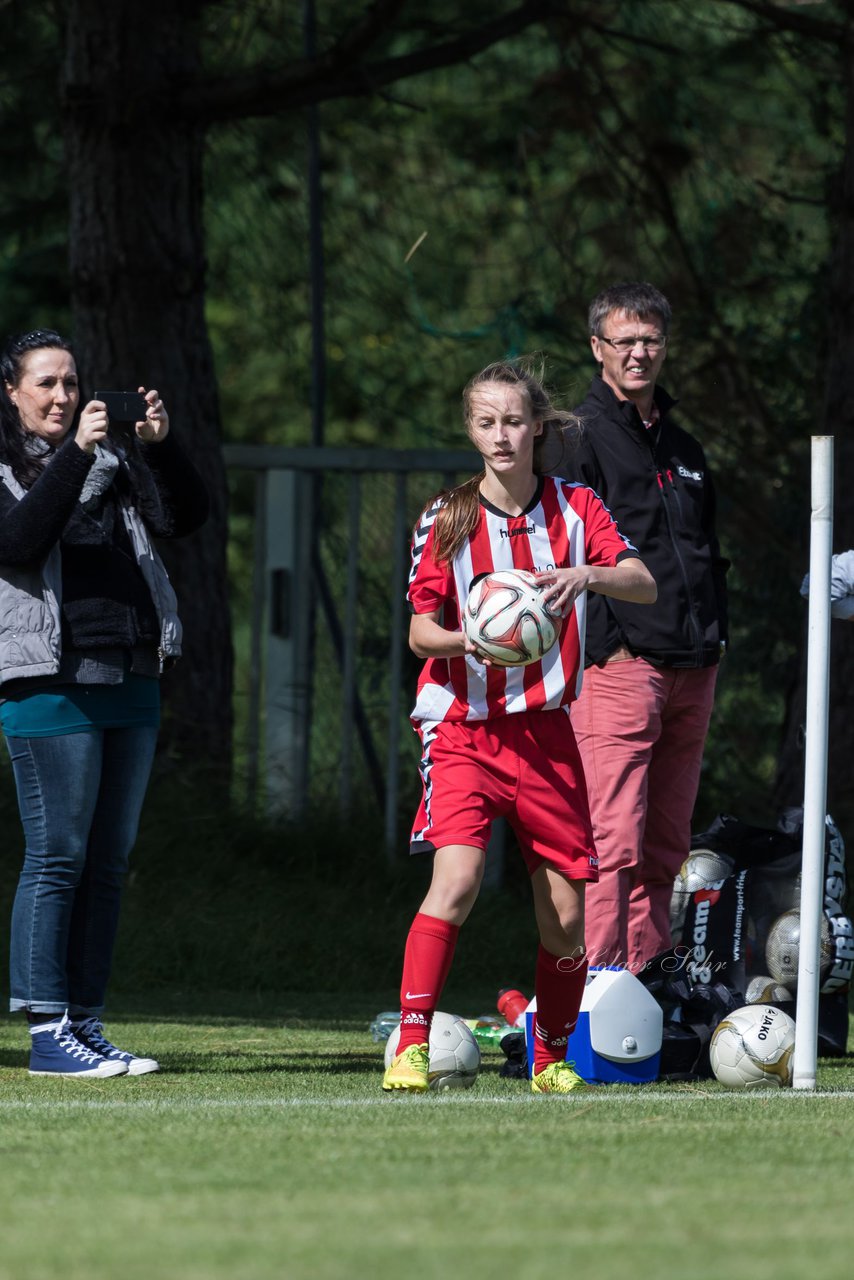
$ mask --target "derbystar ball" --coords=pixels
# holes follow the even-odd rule
[[[532,573],[522,570],[503,570],[491,573],[475,582],[468,595],[463,612],[462,625],[467,637],[474,646],[494,663],[504,666],[526,666],[541,659],[554,645],[560,631],[561,619],[552,614],[544,598],[543,590]]]

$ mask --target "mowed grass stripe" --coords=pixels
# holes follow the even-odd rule
[[[724,1090],[694,1088],[689,1090],[677,1085],[671,1092],[668,1088],[619,1090],[601,1088],[569,1098],[541,1098],[522,1092],[518,1096],[452,1091],[415,1098],[377,1096],[362,1098],[276,1097],[260,1098],[185,1098],[161,1095],[156,1098],[69,1098],[58,1093],[25,1099],[0,1099],[0,1111],[33,1110],[43,1107],[70,1109],[130,1111],[231,1109],[352,1108],[423,1106],[560,1106],[573,1109],[589,1106],[639,1104],[691,1105],[705,1101],[745,1104],[778,1100],[784,1105],[797,1100],[854,1100],[854,1089],[817,1089],[811,1092],[788,1089]],[[81,1081],[64,1087],[87,1088]],[[55,1090],[57,1082],[46,1087]]]
[[[414,1098],[382,1095],[382,1046],[369,1041],[366,1018],[337,1029],[270,1018],[230,1022],[115,1020],[116,1040],[155,1054],[165,1068],[160,1075],[83,1083],[28,1078],[19,1023],[0,1029],[0,1196],[5,1208],[0,1280],[120,1280],[392,1280],[414,1271],[421,1280],[446,1280],[449,1273],[471,1280],[543,1280],[565,1271],[576,1280],[665,1280],[686,1275],[699,1280],[799,1280],[819,1269],[823,1280],[848,1280],[851,1260],[849,1135],[854,1117],[854,1066],[850,1059],[820,1064],[818,1091],[729,1092],[713,1081],[597,1088],[569,1098],[534,1097],[524,1081],[499,1077],[503,1055],[489,1051],[474,1089]]]

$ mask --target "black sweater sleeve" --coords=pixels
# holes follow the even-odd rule
[[[0,484],[0,565],[21,566],[43,563],[50,550],[58,541],[76,505],[93,459],[71,439],[62,445],[31,487],[19,501],[4,484]]]
[[[152,535],[163,538],[178,538],[193,533],[206,522],[209,514],[209,499],[207,490],[198,471],[175,437],[172,430],[160,444],[140,445],[140,455],[155,487],[157,500],[154,504],[146,501],[144,483],[139,486],[140,511]]]

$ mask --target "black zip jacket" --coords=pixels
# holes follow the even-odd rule
[[[110,487],[91,515],[79,507],[80,492],[94,457],[78,447],[70,433],[22,499],[17,499],[5,485],[0,483],[0,565],[24,566],[41,564],[54,544],[60,543],[62,558],[62,650],[157,647],[161,628],[150,591],[134,557],[120,511],[119,496],[131,498],[153,537],[180,537],[195,531],[208,517],[208,496],[198,473],[171,431],[160,444],[139,444],[119,468]]]
[[[586,665],[600,664],[621,645],[656,664],[678,667],[705,667],[717,664],[728,629],[725,576],[730,562],[721,556],[715,529],[715,496],[702,448],[693,437],[670,420],[670,411],[675,402],[658,386],[653,395],[661,417],[657,426],[647,430],[633,402],[620,400],[600,377],[594,378],[585,401],[574,411],[584,424],[578,448],[568,444],[561,464],[550,473],[593,487],[613,515],[621,532],[631,540],[656,582],[659,594],[655,605],[636,605],[588,592]]]

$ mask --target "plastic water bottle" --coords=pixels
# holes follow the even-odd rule
[[[466,1021],[477,1042],[483,1046],[498,1046],[502,1037],[509,1032],[505,1020],[492,1014],[483,1014],[479,1018]]]
[[[525,1012],[530,1000],[520,991],[516,989],[502,989],[498,994],[497,1007],[509,1026],[524,1028],[525,1024]]]
[[[386,1041],[393,1030],[399,1025],[401,1016],[400,1011],[385,1011],[378,1014],[370,1024],[369,1029],[373,1042]]]

